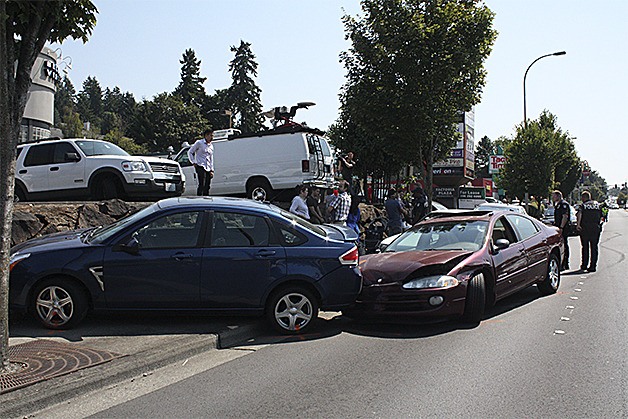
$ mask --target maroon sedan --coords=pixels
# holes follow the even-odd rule
[[[420,223],[401,235],[386,248],[385,252],[363,257],[360,263],[363,276],[363,288],[353,309],[345,314],[351,316],[373,316],[394,319],[448,317],[464,316],[467,321],[479,322],[483,315],[485,307],[532,284],[536,284],[541,294],[548,295],[556,292],[560,282],[560,267],[564,246],[557,228],[546,225],[526,215],[500,211],[443,211]]]

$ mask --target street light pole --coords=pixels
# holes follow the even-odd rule
[[[527,128],[527,123],[526,100],[526,79],[528,72],[530,69],[535,63],[543,58],[551,56],[558,56],[565,55],[567,51],[561,51],[553,53],[544,55],[539,57],[532,62],[528,67],[525,72],[523,82],[523,91],[524,113],[524,128]]]

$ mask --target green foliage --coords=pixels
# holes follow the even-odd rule
[[[182,142],[186,141],[191,142],[199,138],[204,130],[209,126],[208,121],[202,117],[199,109],[195,106],[186,106],[178,95],[167,93],[161,93],[154,97],[152,101],[146,100],[138,104],[136,114],[130,129],[130,134],[137,144],[143,145],[150,151],[164,151],[169,145],[177,149]]]
[[[496,150],[495,143],[488,137],[484,135],[477,145],[475,152],[475,174],[477,178],[488,178],[492,176],[489,173],[489,160],[490,156],[496,154]]]
[[[350,16],[343,16],[346,35],[353,45],[340,55],[347,72],[347,81],[341,92],[341,116],[333,128],[332,138],[336,147],[367,151],[360,157],[365,167],[374,167],[387,173],[393,173],[405,164],[423,167],[424,161],[428,163],[428,184],[431,177],[431,163],[447,154],[457,139],[456,126],[460,111],[468,110],[479,101],[486,74],[483,65],[491,50],[496,34],[492,27],[493,13],[484,5],[475,1],[366,0],[361,1],[364,16],[355,18]],[[384,153],[390,165],[381,164]]]
[[[79,138],[82,136],[83,124],[78,113],[71,111],[70,110],[66,117],[62,127],[64,137],[69,138]]]
[[[583,183],[580,188],[582,190],[587,190],[591,192],[592,199],[599,201],[602,201],[606,199],[608,195],[608,186],[606,181],[596,170],[592,170],[589,176],[585,178]],[[580,171],[577,172],[580,174]]]
[[[76,108],[83,121],[90,122],[93,127],[100,127],[104,109],[103,104],[103,94],[101,86],[95,77],[89,76],[83,83],[82,89],[78,94]]]
[[[230,117],[225,114],[225,110],[229,108],[229,93],[228,89],[217,89],[213,95],[206,95],[201,107],[201,114],[209,123],[210,127],[215,130],[226,129],[230,127]]]
[[[105,113],[103,117],[104,119],[107,112],[115,114],[118,119],[117,124],[124,133],[130,124],[134,114],[136,106],[136,102],[132,93],[128,92],[122,93],[119,87],[116,86],[112,89],[106,88],[103,95],[103,109]],[[103,133],[106,133],[110,130],[107,130],[109,122],[103,121]]]
[[[148,151],[147,147],[135,143],[133,139],[126,137],[124,137],[121,131],[117,129],[113,129],[104,136],[103,140],[108,141],[117,145],[129,153],[129,154],[136,155],[146,154]]]
[[[174,94],[178,95],[186,106],[194,105],[200,108],[205,99],[206,93],[203,84],[206,80],[206,78],[200,76],[200,67],[201,61],[197,58],[193,49],[186,49],[180,61],[181,66],[181,80],[177,88],[175,89]]]
[[[241,40],[240,46],[231,46],[231,51],[235,53],[234,59],[229,64],[229,68],[232,78],[232,83],[228,91],[228,102],[236,120],[235,127],[245,132],[252,132],[259,131],[263,125],[262,108],[260,98],[261,90],[256,84],[253,77],[257,77],[257,69],[258,65],[251,49],[251,44]]]
[[[543,111],[538,120],[530,122],[526,128],[522,125],[518,126],[515,138],[504,144],[504,150],[509,159],[500,175],[500,186],[507,190],[510,195],[522,197],[527,192],[532,195],[547,197],[551,190],[556,189],[561,190],[564,196],[569,195],[574,188],[579,178],[580,170],[580,161],[575,149],[573,141],[567,132],[563,132],[558,126],[556,117],[547,111]]]

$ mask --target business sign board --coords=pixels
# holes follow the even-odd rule
[[[434,163],[433,167],[462,167],[463,165],[463,159],[461,158],[448,158],[435,163]]]
[[[455,187],[435,187],[434,190],[433,196],[436,198],[455,198],[456,194],[456,190]]]
[[[434,168],[433,169],[433,175],[436,176],[462,176],[464,172],[462,167],[436,167]]]
[[[458,208],[465,209],[473,209],[478,205],[485,202],[485,193],[486,191],[484,187],[460,187],[458,190]]]
[[[489,173],[491,174],[495,173],[499,173],[501,169],[503,169],[504,165],[507,161],[507,157],[503,155],[490,155],[489,158]]]

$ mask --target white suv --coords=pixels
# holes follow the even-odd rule
[[[17,149],[15,195],[16,201],[77,198],[106,199],[120,198],[131,199],[157,199],[181,195],[184,190],[185,178],[178,163],[171,160],[156,157],[132,156],[116,145],[105,141],[86,139],[48,139],[19,145]]]

